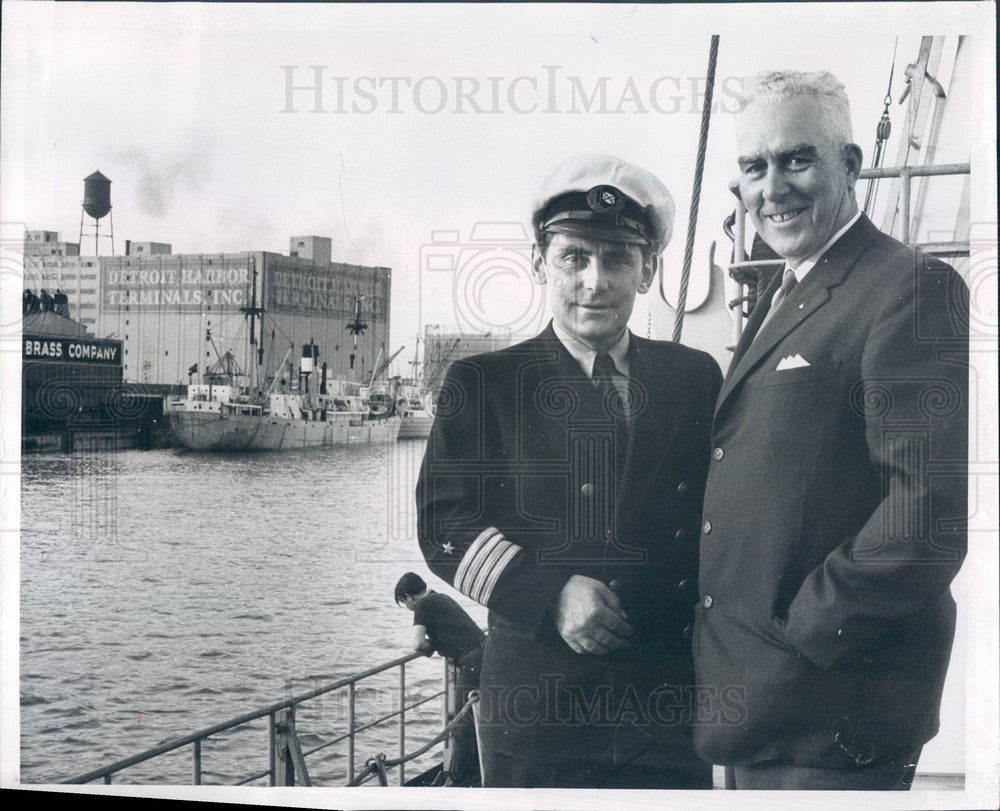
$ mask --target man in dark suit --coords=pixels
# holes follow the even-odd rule
[[[716,723],[696,726],[695,747],[705,759],[730,766],[736,789],[907,789],[923,744],[937,733],[941,693],[954,635],[955,607],[949,588],[965,554],[967,509],[968,303],[965,285],[950,267],[879,232],[858,209],[854,194],[863,156],[851,139],[848,103],[841,84],[831,74],[762,73],[747,86],[747,106],[738,118],[739,192],[757,231],[786,262],[760,300],[737,347],[716,408],[701,537],[699,592],[694,647],[698,683],[708,691],[737,686],[742,700]]]
[[[711,767],[695,758],[691,742],[692,666],[690,653],[701,499],[709,449],[711,412],[722,376],[711,356],[679,345],[638,338],[626,329],[636,295],[648,291],[672,225],[673,206],[667,189],[650,173],[612,157],[589,154],[560,165],[544,184],[534,207],[533,274],[549,293],[554,320],[540,335],[512,347],[453,363],[445,378],[420,475],[417,494],[421,548],[432,571],[466,595],[491,609],[478,712],[484,787],[711,788]]]

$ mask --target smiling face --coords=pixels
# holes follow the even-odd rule
[[[544,253],[536,246],[533,257],[533,269],[537,282],[550,285],[553,317],[557,324],[576,339],[596,350],[603,351],[613,346],[625,329],[633,307],[636,294],[649,289],[654,273],[652,258],[644,261],[642,249],[638,245],[599,240],[558,233],[553,234]]]
[[[762,99],[752,102],[739,116],[737,138],[740,172],[739,193],[757,231],[767,244],[794,266],[822,248],[830,239],[857,211],[854,189],[861,166],[862,156],[859,148],[852,144],[841,147],[834,143],[821,126],[824,110],[815,98],[806,95],[777,101]]]

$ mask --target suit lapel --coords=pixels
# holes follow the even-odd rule
[[[806,277],[785,299],[780,308],[760,332],[756,335],[769,307],[770,300],[780,283],[780,278],[772,282],[765,293],[767,304],[760,313],[755,310],[739,343],[737,351],[717,401],[716,416],[720,414],[724,406],[742,382],[774,349],[784,338],[830,300],[831,290],[841,284],[862,253],[876,236],[877,229],[863,214],[860,219],[825,253]]]

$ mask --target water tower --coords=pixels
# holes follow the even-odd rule
[[[104,235],[100,234],[100,222],[103,217],[110,214],[112,207],[110,197],[110,189],[111,181],[98,170],[84,179],[84,197],[82,205],[80,233],[80,245],[82,250],[84,235],[94,238],[95,255],[99,255],[99,240],[102,236],[111,240],[111,253],[114,254],[113,216],[109,216],[109,233]]]

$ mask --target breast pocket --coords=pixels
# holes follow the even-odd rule
[[[831,377],[836,371],[838,363],[825,363],[769,372],[763,379],[762,386],[767,387],[781,386],[807,383],[805,382],[823,380]]]

